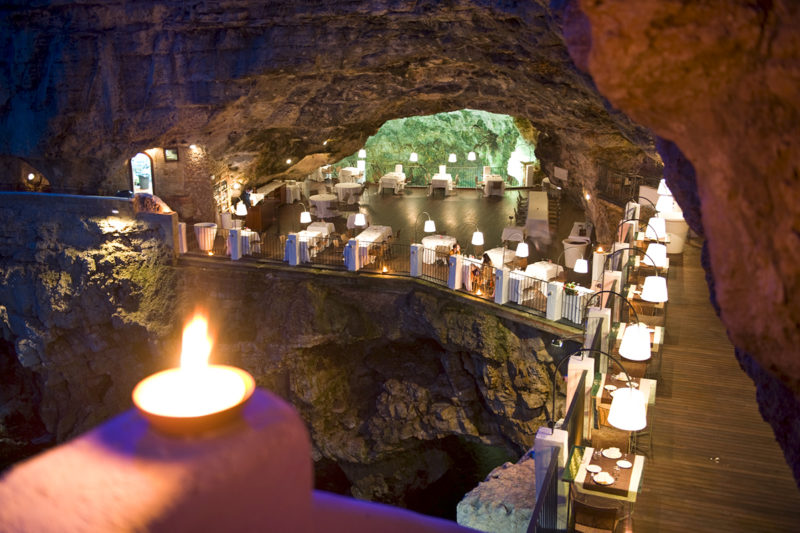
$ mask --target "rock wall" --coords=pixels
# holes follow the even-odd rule
[[[367,2],[276,1],[230,0],[222,4],[169,0],[136,2],[75,0],[7,6],[0,14],[0,125],[0,153],[21,157],[43,172],[55,190],[99,190],[134,153],[155,146],[199,144],[224,167],[235,166],[248,179],[263,181],[282,174],[301,175],[320,165],[353,153],[388,119],[470,108],[527,118],[537,130],[559,138],[561,150],[545,163],[548,169],[555,163],[570,169],[577,183],[590,183],[597,163],[575,167],[571,154],[616,161],[625,169],[629,158],[656,157],[650,134],[610,107],[596,91],[590,79],[573,66],[560,32],[561,13],[545,1],[519,2],[374,0]]]
[[[194,266],[181,269],[179,316],[198,307],[209,309],[218,328],[215,357],[250,370],[259,384],[281,394],[299,409],[311,432],[315,461],[334,461],[348,478],[353,496],[405,505],[407,494],[437,481],[453,463],[436,443],[454,435],[489,445],[502,446],[518,457],[532,445],[535,431],[546,421],[552,363],[540,331],[528,324],[494,316],[482,307],[437,289],[428,289],[409,279],[377,278],[336,273],[310,277],[291,269],[232,269],[228,266]]]
[[[158,368],[153,357],[160,337],[172,327],[170,301],[175,295],[175,276],[170,266],[175,252],[164,243],[172,242],[175,215],[135,214],[131,200],[25,193],[0,193],[0,326],[2,330],[0,358],[0,464],[8,464],[40,445],[61,441],[91,427],[130,405],[130,393],[139,376]]]
[[[800,206],[800,38],[796,30],[800,21],[800,7],[790,1],[685,3],[654,0],[632,3],[617,1],[580,1],[583,13],[575,16],[570,30],[581,45],[573,49],[577,63],[587,67],[599,89],[616,106],[669,141],[662,144],[662,154],[669,159],[667,179],[694,230],[706,237],[706,266],[719,313],[736,347],[741,365],[756,382],[761,413],[771,424],[800,485],[800,426],[797,422],[800,409],[800,358],[796,357],[800,339]]]
[[[216,330],[215,359],[246,368],[256,376],[259,385],[280,393],[297,407],[311,430],[315,461],[332,464],[345,476],[349,492],[358,497],[403,504],[457,467],[449,449],[459,439],[479,445],[496,446],[517,457],[531,446],[536,430],[548,417],[552,362],[542,334],[531,319],[507,310],[500,316],[447,291],[404,278],[379,278],[340,272],[313,274],[290,267],[256,267],[227,262],[183,259],[175,268],[173,243],[176,216],[135,213],[129,199],[4,192],[0,196],[0,322],[3,332],[0,352],[0,468],[50,444],[63,441],[130,407],[130,392],[145,375],[178,364],[182,323],[197,308],[207,309]]]

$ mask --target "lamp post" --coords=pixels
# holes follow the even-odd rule
[[[628,379],[628,387],[618,389],[613,396],[608,418],[609,424],[624,431],[638,431],[646,427],[646,405],[644,396],[641,391],[633,387],[628,373],[619,359],[608,353],[594,348],[581,348],[565,357],[557,364],[552,376],[553,389],[552,394],[553,398],[551,416],[548,425],[553,432],[555,423],[555,411],[557,387],[557,376],[560,376],[559,370],[563,363],[575,355],[584,352],[596,352],[604,355],[617,364]]]
[[[520,239],[515,251],[515,258],[521,258],[526,259],[529,255],[529,248],[528,244],[524,241],[524,235],[519,231],[513,231],[508,237],[514,237],[518,235]],[[503,260],[503,264],[505,264],[505,251],[506,249],[504,240]]]
[[[477,256],[479,256],[478,248],[482,248],[484,245],[484,237],[482,232],[478,230],[477,224],[475,230],[472,236],[471,244],[473,245],[475,254]]]
[[[619,350],[620,355],[627,359],[635,361],[643,361],[649,359],[652,354],[650,344],[650,337],[647,325],[640,322],[638,315],[632,303],[619,292],[608,290],[602,290],[592,295],[586,302],[584,309],[584,320],[586,320],[586,312],[594,298],[604,293],[616,295],[624,301],[629,307],[633,313],[635,320],[635,324],[626,326]]]
[[[629,247],[620,249],[607,255],[604,262],[603,269],[603,276],[600,287],[604,287],[604,274],[606,270],[606,266],[610,258],[624,251],[631,250],[641,252],[645,257],[650,259],[649,262],[643,261],[644,264],[653,268],[655,273],[655,276],[647,276],[644,283],[641,298],[646,301],[657,303],[667,302],[668,298],[666,279],[658,276],[658,269],[654,260],[641,248],[631,246]]]
[[[424,224],[423,231],[426,233],[432,233],[436,231],[435,223],[430,217],[429,213],[423,212],[416,217],[414,225],[414,242],[417,242],[417,228],[419,219],[422,215],[426,215],[427,219]]]

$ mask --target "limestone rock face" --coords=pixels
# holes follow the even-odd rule
[[[578,49],[599,89],[613,104],[672,143],[684,154],[696,172],[696,201],[678,194],[677,198],[695,229],[702,218],[702,233],[707,237],[708,255],[720,315],[741,355],[742,364],[756,381],[762,414],[771,422],[800,482],[800,434],[796,416],[800,394],[800,359],[796,355],[800,340],[800,212],[800,33],[800,11],[794,1],[754,2],[681,3],[652,0],[633,4],[621,1],[585,1],[580,4],[588,22],[590,50]],[[669,177],[669,185],[679,191],[694,189],[694,176],[682,171]]]
[[[54,190],[115,191],[126,184],[109,182],[127,158],[148,147],[198,143],[216,160],[238,168],[248,177],[261,180],[286,173],[300,174],[354,152],[388,119],[468,108],[504,113],[530,120],[536,129],[561,140],[559,151],[543,163],[550,172],[554,163],[570,169],[576,183],[589,183],[598,172],[598,158],[615,162],[620,169],[636,166],[628,160],[655,156],[651,134],[608,106],[588,78],[573,66],[560,32],[562,14],[546,1],[493,3],[459,0],[452,2],[411,1],[321,2],[230,0],[224,3],[187,3],[181,0],[141,0],[133,6],[125,2],[74,1],[22,3],[4,9],[0,21],[0,153],[20,157],[45,173]],[[585,165],[572,154],[585,154]]]
[[[173,252],[165,246],[162,228],[134,215],[130,201],[43,195],[5,193],[0,211],[0,303],[0,374],[3,385],[0,399],[0,463],[7,464],[33,447],[63,440],[89,428],[130,405],[130,393],[139,375],[158,369],[153,343],[172,328],[169,301],[174,298],[175,278],[170,266]],[[111,207],[117,208],[118,216],[108,216]]]
[[[545,349],[542,334],[530,325],[500,318],[457,300],[458,296],[420,286],[411,280],[334,277],[303,279],[293,273],[265,275],[262,271],[182,268],[180,309],[187,310],[204,301],[212,300],[212,322],[220,324],[215,349],[218,358],[252,371],[260,385],[275,391],[293,403],[310,426],[315,461],[334,461],[349,479],[352,494],[362,498],[405,505],[407,495],[436,481],[454,464],[436,443],[451,436],[500,447],[518,457],[532,445],[535,432],[546,420],[551,388],[552,359]]]
[[[535,463],[532,456],[526,453],[517,464],[506,463],[494,469],[485,480],[467,494],[457,507],[457,519],[459,524],[489,533],[527,533],[536,502]]]

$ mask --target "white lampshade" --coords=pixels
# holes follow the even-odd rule
[[[647,324],[639,323],[638,324],[628,325],[625,329],[619,350],[619,354],[626,359],[637,361],[642,361],[650,359],[651,355],[650,334]]]
[[[612,401],[607,420],[609,424],[619,429],[626,431],[638,431],[646,427],[647,423],[646,416],[646,405],[644,396],[641,390],[629,387],[622,387],[614,391]]]
[[[472,237],[472,245],[477,246],[483,246],[484,244],[484,237],[482,232],[476,230],[473,234]]]
[[[523,242],[519,242],[516,248],[515,256],[522,258],[525,258],[529,256],[529,248],[527,243]]]
[[[450,153],[449,155],[448,162],[453,163],[455,163],[457,160],[456,154],[454,153]]]
[[[418,155],[416,152],[412,152],[410,155],[409,160],[411,162],[418,162]]]
[[[658,198],[656,205],[656,210],[659,212],[666,212],[668,213],[674,211],[674,200],[672,196],[667,195],[663,195]]]
[[[666,302],[668,299],[667,287],[665,278],[658,276],[647,276],[645,280],[642,291],[641,298],[643,300],[655,303],[659,303]]]
[[[237,205],[235,212],[236,216],[246,216],[247,214],[247,208],[244,202],[245,201],[240,201]]]
[[[474,151],[470,151],[467,157],[468,161],[475,161],[476,159],[476,154]]]
[[[666,183],[665,179],[661,179],[657,190],[657,194],[659,195],[663,195],[672,196],[672,194]]]
[[[311,223],[312,219],[311,220],[311,215],[309,211],[302,211],[300,215],[300,223],[303,224],[307,223]]]
[[[366,219],[364,214],[362,213],[356,213],[354,219],[354,225],[360,227],[362,227],[366,225]]]
[[[574,272],[583,274],[588,273],[588,260],[581,258],[577,259],[574,265]]]
[[[362,148],[362,149],[359,150],[358,154],[358,158],[362,159],[366,158],[366,150]]]
[[[664,239],[666,235],[666,226],[664,218],[656,217],[651,217],[648,221],[645,233],[645,238],[655,240]]]
[[[434,221],[430,219],[429,219],[425,221],[424,226],[424,232],[428,233],[432,233],[436,231],[436,229]]]
[[[664,244],[656,243],[650,243],[646,250],[646,254],[643,261],[646,265],[662,268],[666,266],[667,258],[667,248]]]
[[[366,167],[366,163],[365,160],[361,159],[356,162],[357,169],[360,171],[365,171]]]

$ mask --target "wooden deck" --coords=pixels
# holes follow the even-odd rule
[[[670,269],[670,299],[667,317],[662,374],[653,411],[653,457],[646,462],[642,491],[635,506],[633,525],[636,532],[800,532],[800,494],[770,427],[759,415],[753,383],[740,368],[724,328],[710,304],[698,244],[689,243],[684,254],[682,266]]]

